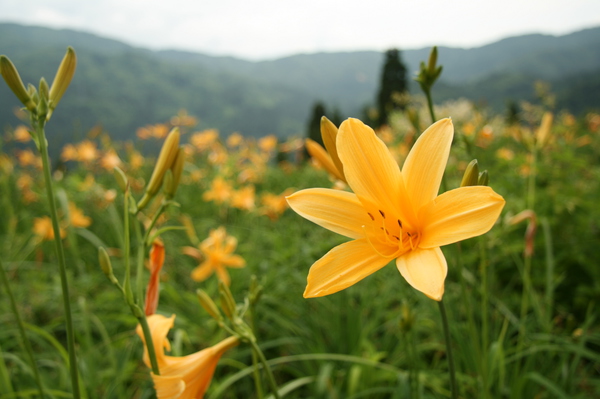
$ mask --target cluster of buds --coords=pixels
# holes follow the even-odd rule
[[[76,54],[72,47],[68,47],[65,55],[58,69],[53,82],[49,88],[45,79],[41,78],[37,91],[31,83],[26,89],[16,68],[9,58],[3,55],[0,56],[0,73],[8,86],[20,101],[36,120],[43,123],[49,119],[70,84],[76,69],[77,61]]]
[[[474,158],[468,165],[465,171],[461,182],[460,187],[475,186],[489,186],[489,176],[487,170],[482,171],[484,172],[479,172],[478,161]]]
[[[431,51],[429,57],[427,66],[424,62],[420,63],[419,73],[415,79],[420,85],[423,91],[429,93],[434,84],[441,74],[443,68],[441,65],[437,67],[437,46],[434,46]]]

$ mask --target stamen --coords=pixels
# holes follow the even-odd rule
[[[392,254],[390,255],[385,255],[383,254],[374,246],[366,232],[365,226],[363,224],[362,228],[365,234],[365,237],[368,243],[377,254],[384,258],[389,258],[389,259],[397,257],[401,252],[403,250],[400,248]]]
[[[381,210],[379,210],[379,212],[384,219],[385,219],[385,213]]]
[[[372,220],[373,222],[375,220],[373,215],[369,212],[367,212],[370,217]]]
[[[400,228],[402,229],[403,225],[402,227],[402,222],[398,219],[397,221]]]

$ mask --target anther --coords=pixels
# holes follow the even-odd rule
[[[379,210],[379,212],[384,219],[385,219],[385,213],[381,210]]]
[[[397,221],[400,228],[402,228],[402,222],[398,219]]]
[[[375,220],[373,215],[369,212],[367,212],[370,217],[372,220],[373,222]]]

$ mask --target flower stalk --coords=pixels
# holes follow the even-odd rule
[[[438,303],[441,316],[444,333],[448,363],[451,390],[452,394],[452,399],[458,399],[458,387],[456,381],[456,375],[453,355],[451,345],[451,340],[449,326],[446,312],[443,300],[439,300]]]

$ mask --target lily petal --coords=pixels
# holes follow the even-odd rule
[[[407,157],[402,169],[402,173],[408,194],[415,212],[418,212],[421,207],[435,198],[438,194],[440,185],[447,162],[452,141],[453,135],[453,125],[451,119],[447,118],[439,121],[432,125],[426,130],[421,135],[415,143]]]
[[[422,292],[428,297],[437,301],[441,301],[444,291],[444,283],[447,273],[447,263],[440,247],[429,249],[417,249],[409,252],[397,258],[396,263],[398,269],[401,274],[412,287]]]
[[[331,175],[340,180],[345,182],[345,178],[333,161],[332,157],[327,152],[327,151],[316,142],[310,139],[305,139],[305,145],[306,149],[312,158],[318,162],[322,168],[323,168]]]
[[[490,187],[482,186],[470,186],[456,189],[446,192],[439,196],[421,209],[420,213],[423,226],[421,240],[419,244],[419,248],[432,248],[446,245],[483,234],[490,230],[498,218],[505,204],[503,197],[494,192]]]
[[[360,239],[345,243],[335,247],[320,259],[312,265],[307,278],[307,286],[304,293],[304,298],[313,297],[318,297],[332,294],[353,285],[388,264],[392,258],[381,256],[366,239]],[[377,248],[378,251],[386,251],[386,248]]]
[[[338,154],[344,166],[344,173],[349,186],[367,209],[381,210],[385,212],[392,211],[395,218],[405,219],[409,217],[401,212],[411,207],[402,206],[401,201],[407,197],[403,191],[404,185],[399,167],[383,141],[377,137],[372,129],[357,119],[350,118],[342,123],[338,131],[337,142]]]
[[[303,217],[329,230],[353,239],[360,238],[365,236],[362,226],[366,225],[371,222],[365,209],[355,194],[343,191],[329,189],[316,188],[299,191],[285,198],[293,210]]]

